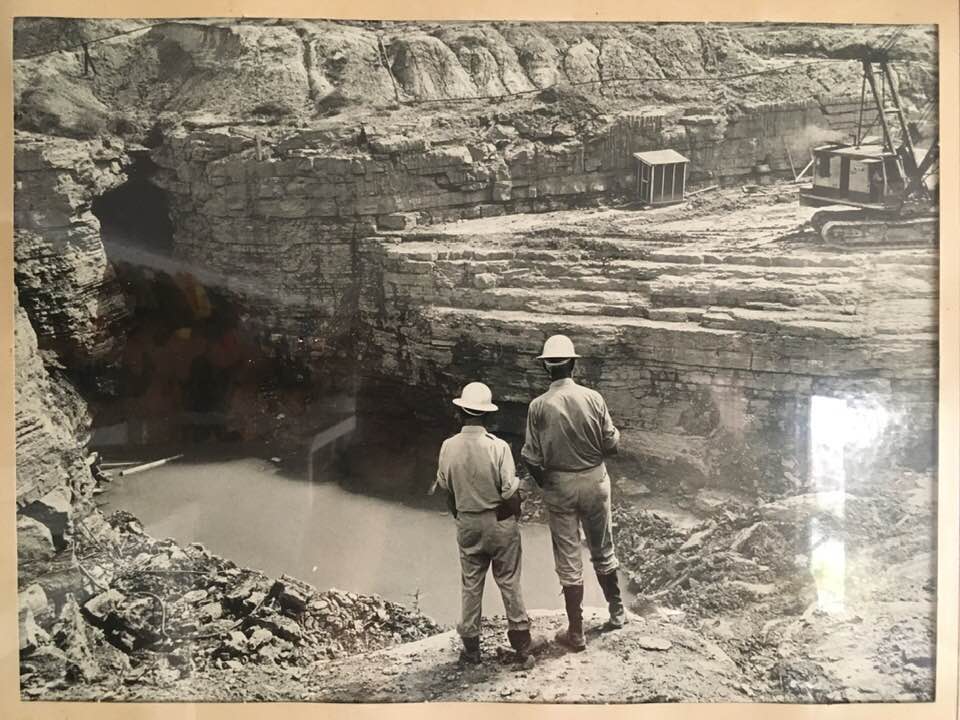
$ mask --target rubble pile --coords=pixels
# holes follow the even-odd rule
[[[699,615],[742,607],[746,603],[771,596],[778,588],[776,582],[796,588],[802,577],[797,577],[800,549],[807,546],[803,526],[766,521],[760,508],[743,508],[737,511],[725,506],[687,534],[654,513],[618,505],[614,513],[622,562],[629,570],[631,589],[643,597]]]
[[[864,482],[854,478],[847,491],[805,492],[768,500],[699,502],[699,493],[690,504],[704,517],[701,523],[684,528],[658,513],[618,501],[613,510],[619,559],[636,596],[632,609],[645,617],[657,616],[698,631],[716,642],[752,680],[753,692],[770,699],[797,702],[847,702],[896,697],[901,700],[932,699],[935,638],[935,480],[932,474],[891,467]]]
[[[380,598],[332,589],[322,592],[285,574],[276,580],[216,556],[196,542],[183,549],[174,540],[150,538],[134,516],[118,510],[107,519],[96,510],[80,521],[75,551],[86,583],[67,595],[59,608],[48,601],[39,585],[32,585],[20,593],[21,680],[24,696],[45,696],[78,682],[99,687],[116,697],[132,686],[166,685],[196,674],[239,669],[248,664],[267,665],[296,673],[315,663],[425,638],[445,629],[418,612]]]

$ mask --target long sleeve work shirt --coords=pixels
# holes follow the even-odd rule
[[[478,425],[465,425],[459,433],[444,442],[439,455],[437,485],[452,494],[457,512],[479,512],[496,509],[502,501],[511,498],[518,488],[519,481],[509,445]]]
[[[599,466],[606,456],[616,452],[619,444],[619,432],[614,425],[606,404],[600,393],[577,384],[571,377],[552,382],[548,391],[533,400],[528,411],[525,443],[522,452],[522,459],[530,465],[550,471],[578,472]]]

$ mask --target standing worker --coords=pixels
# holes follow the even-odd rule
[[[436,485],[447,491],[448,506],[456,520],[458,542],[462,573],[462,614],[457,629],[464,646],[460,661],[475,664],[481,661],[480,638],[483,592],[486,573],[492,563],[493,577],[501,592],[508,623],[508,639],[516,654],[516,660],[527,668],[532,667],[530,623],[521,594],[521,539],[518,520],[520,513],[519,481],[509,445],[486,430],[485,421],[488,414],[497,410],[490,390],[484,383],[472,382],[464,387],[460,397],[452,401],[460,410],[462,425],[460,433],[446,440],[440,449]]]
[[[613,423],[603,397],[597,392],[577,384],[572,377],[577,355],[572,340],[562,334],[548,338],[539,357],[552,381],[549,389],[530,403],[522,458],[537,483],[542,487],[552,540],[556,571],[562,586],[569,628],[557,634],[556,640],[575,652],[586,649],[582,621],[583,581],[580,536],[581,524],[589,546],[592,563],[609,608],[610,617],[604,628],[619,629],[626,623],[626,616],[616,572],[619,565],[615,552],[612,528],[610,480],[603,459],[618,452],[619,432]]]

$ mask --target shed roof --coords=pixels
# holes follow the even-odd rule
[[[659,150],[634,153],[633,157],[647,164],[653,165],[657,165],[689,162],[689,159],[672,149],[663,149]]]

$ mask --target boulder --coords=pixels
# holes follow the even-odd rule
[[[474,287],[478,289],[487,289],[496,287],[498,280],[497,275],[492,273],[480,273],[475,275],[473,281]]]
[[[19,631],[19,650],[21,654],[29,653],[40,646],[49,642],[49,636],[36,622],[32,610],[29,607],[21,609],[18,619]]]
[[[245,655],[249,650],[247,638],[241,631],[231,631],[228,636],[215,651],[216,656],[222,658],[233,658]]]
[[[161,640],[159,610],[155,599],[151,597],[128,598],[113,588],[92,598],[85,604],[84,609],[93,622],[100,627],[112,642],[130,651],[150,645]]]
[[[647,636],[641,636],[637,638],[637,645],[645,650],[660,651],[666,651],[672,648],[673,644],[670,640],[661,637]]]
[[[86,624],[79,606],[72,594],[68,594],[53,632],[54,643],[63,651],[67,659],[66,675],[69,680],[91,682],[99,676],[100,670],[91,650]]]
[[[200,621],[203,622],[210,622],[218,620],[223,616],[223,605],[219,602],[211,602],[202,606],[199,611]]]
[[[701,489],[696,495],[693,503],[696,510],[705,515],[711,515],[718,511],[724,504],[733,501],[737,501],[735,497],[729,493],[720,490],[712,489]]]
[[[224,596],[223,603],[226,609],[238,615],[246,614],[250,612],[264,599],[271,589],[271,584],[267,579],[253,574],[242,581]]]
[[[126,599],[124,595],[115,589],[110,589],[88,600],[84,605],[84,609],[94,622],[99,625],[104,625],[111,614],[116,615],[120,606]]]
[[[301,627],[296,621],[290,618],[274,612],[266,611],[264,613],[250,616],[247,622],[251,625],[262,627],[279,637],[292,642],[300,642],[302,635]]]
[[[47,561],[52,559],[56,553],[53,537],[49,529],[42,523],[31,517],[21,515],[17,520],[17,543],[18,565]]]
[[[78,521],[94,539],[98,542],[106,544],[112,544],[119,541],[119,532],[109,524],[101,512],[95,511]]]
[[[692,534],[679,548],[680,551],[695,550],[701,548],[705,540],[709,538],[714,533],[715,529],[714,527],[709,527],[705,529]]]
[[[261,648],[262,646],[273,642],[275,637],[271,631],[264,627],[256,627],[251,634],[248,640],[248,643],[251,649],[256,650]]]
[[[284,574],[274,584],[270,592],[276,597],[283,609],[299,615],[305,611],[309,602],[314,594],[314,589],[307,584]]]
[[[151,597],[139,597],[122,604],[111,619],[110,629],[115,635],[119,634],[123,645],[129,649],[134,650],[152,645],[161,640],[161,610],[155,598]]]
[[[36,618],[42,618],[51,614],[50,604],[42,585],[35,583],[26,588],[18,594],[18,606],[20,610],[29,609]]]
[[[27,505],[21,512],[23,516],[31,517],[46,526],[50,533],[53,541],[54,547],[58,550],[65,548],[69,541],[72,533],[72,510],[70,492],[65,488],[58,488],[49,492],[41,498]]]
[[[207,591],[203,589],[198,589],[189,591],[182,596],[182,602],[189,604],[196,604],[206,599],[208,595]]]

